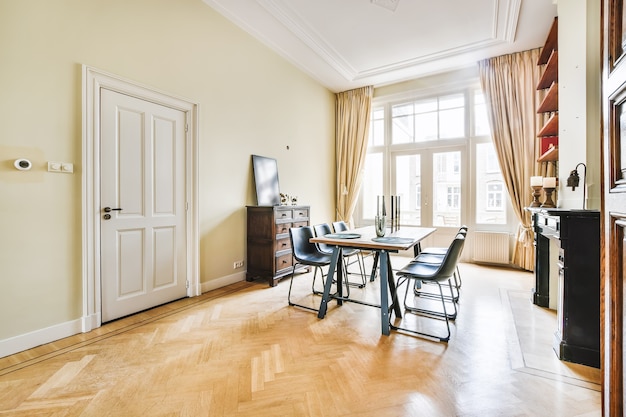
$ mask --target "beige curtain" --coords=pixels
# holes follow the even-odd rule
[[[362,178],[366,155],[373,89],[372,85],[361,88],[338,93],[336,99],[336,165],[337,176],[336,189],[336,219],[345,221],[352,226],[353,222],[352,216],[355,209]]]
[[[537,162],[537,154],[538,140],[536,136],[543,116],[537,114],[539,99],[536,88],[539,81],[541,68],[537,64],[541,49],[535,49],[514,54],[506,55],[480,61],[479,66],[481,85],[487,102],[489,118],[495,147],[503,175],[514,210],[519,222],[516,243],[514,250],[513,263],[526,270],[534,270],[534,259],[533,234],[530,213],[524,209],[529,206],[532,200],[532,194],[530,186],[530,176],[540,175],[541,168]]]

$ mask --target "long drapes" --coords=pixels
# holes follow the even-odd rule
[[[361,184],[366,155],[373,90],[372,85],[361,88],[342,92],[337,94],[336,103],[336,162],[337,166],[336,199],[336,218],[352,224],[352,216],[354,212]]]
[[[536,86],[540,78],[540,68],[537,63],[541,50],[536,49],[497,57],[478,62],[479,66],[481,85],[487,101],[489,118],[495,148],[514,211],[519,221],[518,233],[514,250],[513,263],[527,270],[534,270],[534,260],[533,235],[531,227],[531,216],[525,208],[529,206],[531,201],[530,177],[536,174],[540,169],[536,161],[537,131],[542,116],[537,115],[537,104],[538,100]]]

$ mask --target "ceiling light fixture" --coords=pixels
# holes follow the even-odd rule
[[[376,5],[380,6],[392,11],[395,11],[399,2],[399,0],[371,0],[372,3]]]

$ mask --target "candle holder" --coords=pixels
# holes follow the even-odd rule
[[[532,186],[533,191],[532,196],[533,196],[533,200],[531,204],[530,203],[530,207],[540,207],[541,203],[539,199],[541,195],[541,191],[542,187],[541,185],[537,186]]]
[[[377,237],[381,237],[385,236],[386,230],[386,216],[375,216],[375,229]]]
[[[555,188],[549,187],[548,188],[544,187],[545,195],[546,193],[546,198],[544,202],[541,206],[541,207],[546,208],[555,208],[556,206],[552,199],[552,193],[554,192]]]

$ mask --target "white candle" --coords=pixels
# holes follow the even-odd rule
[[[543,188],[556,188],[556,177],[546,177],[544,178],[543,179]]]
[[[530,183],[531,187],[536,186],[542,186],[543,184],[543,177],[541,176],[531,176],[530,179]]]

